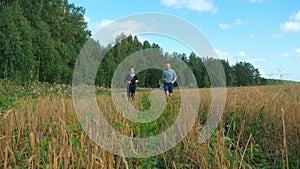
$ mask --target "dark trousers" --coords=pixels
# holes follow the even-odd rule
[[[129,86],[127,89],[127,93],[128,99],[133,98],[136,90],[136,87],[134,86]]]

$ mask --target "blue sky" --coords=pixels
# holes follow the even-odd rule
[[[113,21],[123,17],[139,13],[150,12],[156,12],[174,15],[183,19],[189,22],[199,29],[209,40],[220,58],[229,60],[230,64],[234,64],[238,61],[246,61],[251,63],[260,70],[263,77],[281,79],[293,80],[300,81],[300,2],[295,0],[192,0],[70,0],[68,1],[86,9],[85,17],[90,29],[95,33]],[[180,53],[184,52],[188,54],[192,51],[186,47],[182,43],[169,38],[152,35],[138,37],[143,40],[148,40],[152,43],[157,43],[165,50],[171,53],[175,51]],[[136,28],[140,24],[132,25],[132,31],[126,32],[134,34]]]

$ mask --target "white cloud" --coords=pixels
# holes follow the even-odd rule
[[[166,6],[170,7],[174,7],[179,9],[179,8],[183,9],[187,9],[196,11],[201,12],[205,12],[216,13],[218,10],[217,6],[215,6],[214,2],[211,0],[161,0],[161,3]]]
[[[232,62],[230,61],[234,62],[238,61],[241,57],[246,57],[247,53],[243,51],[238,52],[236,53],[232,53],[220,50],[221,49],[214,49],[214,51],[220,59],[230,60],[228,61]]]
[[[243,25],[247,24],[247,21],[242,21],[241,19],[237,18],[234,24],[237,25]]]
[[[129,21],[121,22],[114,22],[110,25],[109,25],[107,29],[115,31],[116,34],[119,34],[123,32],[123,33],[128,34],[135,34],[141,31],[142,30],[149,30],[149,31],[153,30],[154,27],[142,22],[138,22],[133,20],[127,20]],[[103,25],[107,24],[105,22],[104,22],[99,23]]]
[[[108,19],[104,19],[102,20],[98,23],[92,22],[90,18],[86,17],[86,21],[87,21],[89,25],[89,29],[91,30],[93,35],[94,35],[103,28],[116,31],[112,34],[117,35],[121,35],[119,34],[123,33],[126,35],[133,34],[135,34],[140,31],[138,30],[144,29],[148,29],[149,27],[144,23],[139,23],[135,21],[129,20],[125,22],[116,22],[112,20]],[[108,28],[104,28],[107,26],[108,26]]]
[[[89,17],[85,15],[84,18],[88,25],[88,29],[91,30],[92,34],[94,35],[96,33],[102,28],[108,25],[114,21],[109,19],[104,19],[98,23],[92,21],[90,17],[89,19]]]
[[[299,62],[300,60],[300,48],[299,48],[286,52],[283,53],[279,56],[286,58],[292,58],[296,61]]]
[[[230,29],[231,27],[229,24],[221,23],[220,22],[219,27],[222,29]]]
[[[242,51],[240,51],[239,54],[240,57],[245,57],[247,55],[246,52]]]
[[[137,36],[140,41],[144,41],[143,37],[138,35],[140,31],[141,32],[146,31],[150,31],[148,32],[154,31],[155,27],[154,24],[148,23],[139,22],[132,20],[130,20],[118,22],[108,19],[104,19],[99,22],[93,22],[88,16],[84,16],[85,21],[88,23],[88,29],[91,30],[94,39],[99,41],[102,45],[106,45],[110,43],[113,43],[117,36],[118,36],[123,33],[126,35],[130,35]]]
[[[297,12],[292,14],[290,17],[289,21],[287,21],[283,23],[280,24],[280,27],[283,32],[288,32],[295,33],[300,32],[300,10]]]
[[[233,55],[228,52],[223,51],[219,49],[214,49],[214,51],[220,59],[224,59],[227,60],[225,59],[231,60],[233,57]]]
[[[280,27],[283,32],[300,32],[300,22],[296,21],[288,21],[286,22],[282,23],[281,22]]]
[[[232,53],[220,50],[221,49],[214,49],[214,51],[218,56],[221,59],[228,60],[230,64],[235,64],[237,62],[247,62],[253,64],[257,63],[266,62],[267,60],[265,58],[261,57],[255,58],[251,58],[247,57],[247,53],[245,51],[241,51],[236,53]]]
[[[84,19],[88,24],[91,20],[88,16],[84,15]]]
[[[145,39],[141,36],[138,34],[141,32],[151,32],[155,30],[155,28],[154,24],[149,23],[139,22],[132,20],[122,21],[118,22],[107,19],[105,19],[98,23],[99,24],[94,24],[94,27],[95,33],[93,38],[97,39],[101,44],[105,45],[109,43],[113,43],[118,36],[122,34],[129,35],[137,36],[140,41],[144,41]]]
[[[103,19],[100,23],[95,25],[96,28],[99,29],[100,29],[114,22],[112,21],[114,20],[107,19]]]
[[[251,59],[247,59],[243,61],[246,61],[244,62],[253,63],[251,64],[264,62],[268,61],[264,58],[255,58]]]
[[[290,20],[293,20],[300,21],[300,10],[297,12],[292,14],[290,18]]]
[[[219,26],[221,29],[231,29],[233,27],[240,25],[246,25],[247,23],[247,21],[244,21],[238,18],[235,20],[236,21],[230,24],[226,23],[220,23]]]

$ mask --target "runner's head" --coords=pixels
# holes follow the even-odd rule
[[[134,67],[131,67],[130,70],[130,74],[134,74],[135,70]]]
[[[168,64],[167,62],[166,67],[167,70],[171,68],[171,66],[169,62]]]

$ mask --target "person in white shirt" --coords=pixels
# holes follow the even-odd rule
[[[172,69],[171,70],[171,66],[168,62],[166,65],[166,69],[163,71],[162,75],[162,79],[164,83],[164,87],[165,93],[167,98],[171,97],[173,93],[174,83],[176,82],[177,78],[176,72]]]

